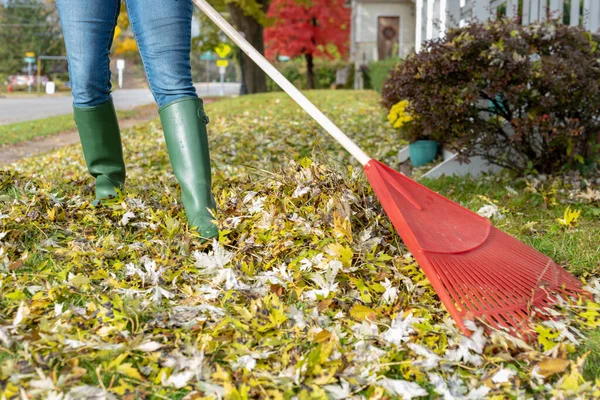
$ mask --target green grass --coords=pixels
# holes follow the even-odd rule
[[[560,264],[564,265],[576,275],[598,274],[600,270],[600,215],[600,208],[592,203],[575,199],[566,204],[564,194],[553,195],[556,200],[562,200],[561,204],[548,204],[549,184],[542,186],[535,192],[527,190],[527,179],[513,180],[509,178],[486,178],[482,179],[446,177],[436,180],[423,180],[428,187],[474,211],[489,203],[478,196],[486,196],[499,206],[505,208],[504,219],[494,220],[494,225],[551,257]],[[582,212],[575,226],[568,228],[561,225],[556,219],[562,218],[567,205]]]
[[[44,93],[38,93],[34,90],[32,93],[28,93],[26,90],[16,91],[11,92],[13,93],[8,93],[5,88],[0,87],[0,97],[9,98],[23,98],[46,97],[59,97],[72,95],[70,91],[60,91],[56,92],[52,95],[48,95]]]
[[[12,144],[52,135],[59,133],[76,129],[75,123],[71,114],[51,117],[36,120],[20,122],[11,124],[0,125],[0,145]],[[121,119],[135,117],[137,109],[117,111],[118,118]]]
[[[595,331],[589,332],[587,334],[587,338],[579,350],[579,354],[583,354],[589,351],[584,370],[584,375],[586,379],[591,380],[600,377],[600,329],[596,329]]]

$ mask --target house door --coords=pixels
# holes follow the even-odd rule
[[[378,54],[379,61],[385,59],[398,55],[400,19],[399,17],[378,17],[378,34],[377,38]]]

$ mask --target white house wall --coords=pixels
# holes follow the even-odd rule
[[[356,15],[356,55],[357,60],[360,64],[378,60],[377,49],[377,27],[379,17],[390,16],[396,16],[400,18],[399,46],[399,57],[406,57],[414,47],[415,41],[415,18],[414,5],[411,3],[358,3]]]

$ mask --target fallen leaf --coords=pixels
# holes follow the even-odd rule
[[[350,311],[350,315],[356,320],[360,322],[364,321],[366,319],[370,321],[376,321],[376,315],[375,311],[370,308],[360,304],[355,304]]]
[[[314,342],[319,343],[323,343],[329,341],[332,337],[332,333],[326,330],[323,330],[314,336]]]
[[[136,379],[142,381],[144,380],[138,370],[129,363],[125,363],[118,366],[117,369],[118,372],[123,374],[131,378]]]
[[[9,265],[9,270],[13,271],[23,266],[24,265],[24,261],[23,260],[19,260]]]
[[[557,358],[548,358],[538,363],[539,369],[539,373],[545,377],[548,377],[554,374],[562,372],[566,370],[571,363],[571,361],[563,359]]]
[[[330,298],[328,299],[322,300],[318,302],[317,306],[319,311],[322,312],[327,309],[328,309],[331,304],[333,301],[334,300]]]
[[[145,352],[152,352],[157,350],[163,347],[163,345],[157,342],[151,341],[150,342],[146,342],[141,344],[136,347],[136,351],[137,350]]]
[[[512,376],[516,375],[516,372],[510,369],[506,368],[502,368],[494,374],[491,378],[493,382],[498,384],[501,383],[507,383]]]

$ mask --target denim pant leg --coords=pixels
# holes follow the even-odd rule
[[[190,60],[191,40],[191,24],[193,12],[193,5],[192,0],[127,0],[127,5],[130,22],[141,54],[149,84],[156,102],[161,107],[175,100],[186,97],[197,97],[196,90],[193,85]]]
[[[111,99],[111,89],[109,55],[120,6],[120,0],[56,0],[57,7],[63,31],[67,52],[72,93],[74,100],[74,106],[80,108],[97,106]]]

